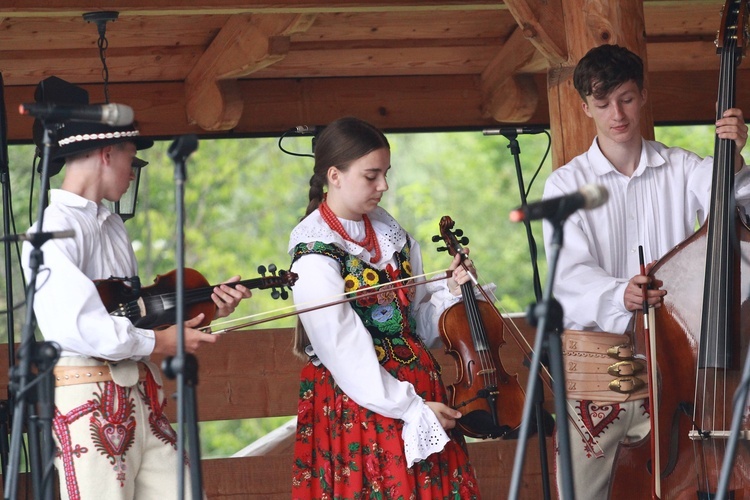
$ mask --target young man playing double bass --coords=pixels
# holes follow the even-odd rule
[[[691,152],[644,139],[640,132],[640,117],[648,95],[643,83],[643,64],[638,56],[625,48],[613,45],[604,45],[591,49],[581,60],[574,71],[574,84],[582,99],[582,111],[595,122],[597,134],[589,150],[553,172],[545,184],[544,199],[574,192],[587,183],[605,186],[610,198],[602,207],[573,213],[563,224],[564,241],[559,258],[553,294],[563,307],[565,333],[576,341],[568,345],[564,337],[564,351],[574,344],[579,351],[595,350],[596,345],[628,343],[623,337],[635,311],[643,308],[642,286],[650,280],[640,272],[639,246],[643,247],[646,262],[653,262],[695,232],[696,219],[703,224],[709,211],[713,166],[712,157],[703,159]],[[650,429],[646,390],[624,393],[595,389],[597,379],[566,372],[566,380],[573,380],[580,390],[568,392],[570,408],[590,432],[586,444],[578,431],[570,424],[574,490],[578,499],[606,499],[616,451],[620,443],[637,441],[647,435]],[[740,109],[728,109],[716,123],[716,135],[736,143],[735,171],[736,199],[741,206],[750,203],[750,171],[740,155],[749,134]],[[659,289],[660,283],[651,283],[647,301],[658,308],[668,290]],[[549,254],[552,235],[552,223],[544,222],[545,245]],[[566,352],[566,356],[583,353]],[[558,474],[558,489],[562,479]]]

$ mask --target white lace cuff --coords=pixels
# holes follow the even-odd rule
[[[407,461],[407,466],[410,467],[415,463],[425,459],[432,454],[441,451],[450,439],[434,413],[426,404],[422,404],[420,413],[415,421],[410,422],[404,421],[404,425],[402,431],[402,437],[404,441],[405,456]]]

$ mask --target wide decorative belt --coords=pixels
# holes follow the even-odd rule
[[[53,371],[56,386],[63,386],[90,383],[104,382],[113,380],[109,364],[103,364],[92,366],[56,366]],[[146,374],[148,369],[145,364],[138,362],[138,380],[142,381],[146,380]]]
[[[601,402],[624,402],[648,397],[648,379],[645,360],[636,359],[630,337],[626,335],[598,332],[565,330],[562,335],[563,360],[565,373],[567,398],[579,400],[591,400]]]

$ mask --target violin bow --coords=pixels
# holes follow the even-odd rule
[[[317,301],[300,304],[296,304],[270,311],[266,311],[258,314],[233,319],[217,323],[204,327],[204,331],[216,334],[221,334],[296,315],[349,302],[383,293],[383,287],[388,289],[396,287],[409,288],[447,279],[453,274],[450,270],[442,270],[432,272],[371,286],[367,288],[348,292],[326,298],[326,302]],[[270,314],[274,315],[260,319],[213,331],[210,327],[220,326]],[[418,280],[428,276],[442,273],[446,275],[430,279]]]

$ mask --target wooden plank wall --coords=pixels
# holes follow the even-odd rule
[[[303,363],[291,354],[292,329],[265,329],[224,334],[216,344],[205,346],[198,355],[199,367],[197,393],[199,421],[227,420],[279,416],[292,416],[296,414],[299,371]],[[292,455],[292,449],[288,441],[268,455],[202,460],[204,487],[209,500],[280,500],[289,498]],[[516,439],[469,442],[469,452],[477,471],[484,498],[505,498],[508,492],[517,443]],[[534,435],[527,443],[521,498],[542,499],[541,463],[538,438]],[[519,383],[525,388],[527,371],[522,362],[524,353],[506,330],[505,334],[506,344],[501,349],[501,358],[507,373],[518,373]],[[439,348],[434,353],[443,367],[443,378],[446,384],[454,383],[456,375],[455,362]],[[550,475],[550,484],[554,491],[552,440],[547,436],[546,443]],[[520,326],[529,343],[533,345],[533,332],[521,319]],[[545,407],[552,411],[553,404],[549,388],[545,387]],[[175,392],[175,382],[167,379],[165,387],[169,395]],[[169,419],[176,421],[174,400],[169,402]],[[0,391],[7,387],[7,373],[0,373]],[[4,356],[6,346],[2,346],[0,356]]]

